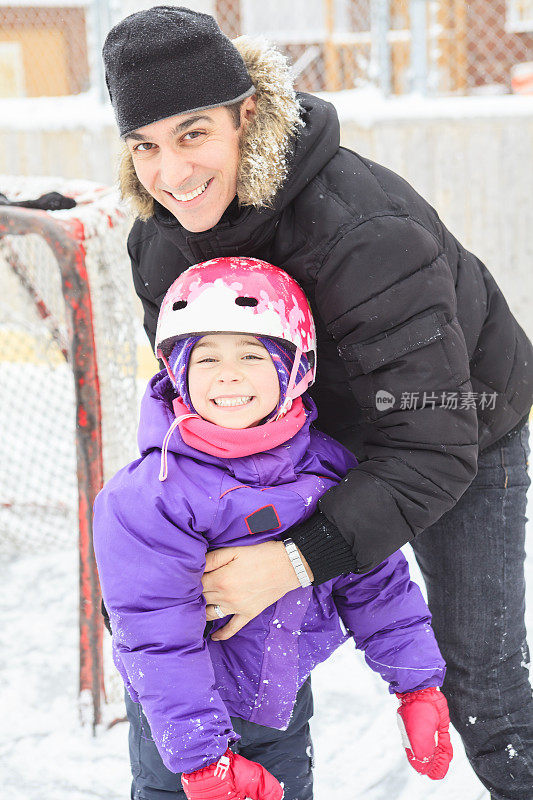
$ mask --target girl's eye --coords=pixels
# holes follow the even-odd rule
[[[254,354],[248,354],[243,357],[246,358],[256,360],[262,360],[262,357],[258,355]]]

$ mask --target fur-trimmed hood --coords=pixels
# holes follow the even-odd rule
[[[240,206],[252,206],[256,208],[268,208],[287,177],[288,171],[288,159],[293,139],[303,124],[300,114],[301,110],[293,85],[291,70],[286,58],[275,47],[263,40],[240,36],[234,43],[244,60],[256,90],[256,112],[244,132],[241,140],[239,170],[237,178],[237,195]],[[119,167],[119,180],[122,197],[129,202],[135,215],[143,221],[154,215],[155,201],[142,185],[137,177],[130,152],[124,144]]]

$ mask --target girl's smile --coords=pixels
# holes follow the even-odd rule
[[[189,364],[188,383],[191,402],[198,414],[208,421],[226,428],[241,429],[257,425],[275,409],[279,401],[280,393],[278,375],[269,353],[259,340],[252,336],[241,334],[211,334],[201,338],[192,351]]]

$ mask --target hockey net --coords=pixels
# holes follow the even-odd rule
[[[137,325],[126,246],[129,220],[114,191],[88,182],[0,176],[0,192],[12,201],[33,199],[53,190],[75,199],[77,206],[68,210],[44,212],[13,206],[0,206],[0,420],[0,551],[3,555],[70,547],[78,542],[80,562],[80,695],[83,718],[95,725],[102,720],[102,699],[107,695],[116,698],[117,688],[103,636],[99,603],[100,593],[92,546],[92,504],[103,482],[136,455],[135,435],[137,419],[136,352]]]

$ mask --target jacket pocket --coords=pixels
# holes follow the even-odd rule
[[[410,353],[444,337],[444,330],[445,324],[443,316],[436,311],[428,315],[414,319],[394,330],[378,338],[362,343],[349,341],[355,338],[355,334],[349,334],[337,347],[339,354],[347,366],[349,373],[351,377],[369,373]]]
[[[463,333],[456,317],[448,321],[442,312],[432,312],[423,316],[415,318],[378,338],[361,343],[352,342],[356,334],[350,334],[338,346],[338,351],[351,379],[388,368],[394,373],[399,389],[410,391],[421,389],[431,391],[439,389],[456,388],[468,381],[470,376],[469,361]],[[410,354],[424,348],[425,352],[410,358]]]

